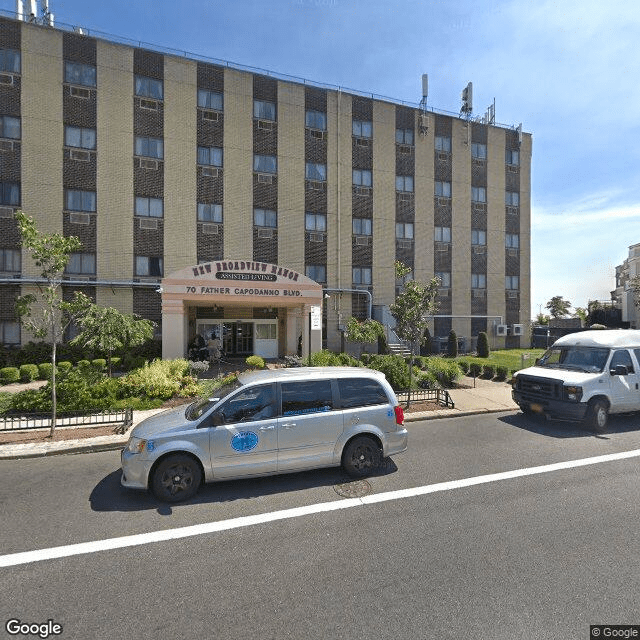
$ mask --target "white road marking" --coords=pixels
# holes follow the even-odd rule
[[[355,498],[317,504],[209,523],[120,537],[10,554],[0,556],[0,567],[7,567],[60,558],[196,536],[246,527],[320,513],[408,498],[506,480],[541,474],[636,457],[640,457],[640,449],[569,461],[509,471],[376,494]]]

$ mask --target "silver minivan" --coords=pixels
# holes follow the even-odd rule
[[[201,483],[274,474],[341,465],[352,477],[363,477],[375,471],[383,458],[404,451],[407,447],[407,431],[404,427],[404,414],[391,387],[381,372],[357,367],[301,368],[243,372],[230,384],[216,391],[216,397],[202,400],[148,418],[135,427],[121,456],[123,486],[138,489],[151,489],[158,499],[171,502],[188,499],[195,494]]]

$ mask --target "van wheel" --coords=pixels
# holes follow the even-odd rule
[[[363,436],[355,438],[348,444],[343,453],[342,460],[342,465],[347,474],[353,477],[364,477],[370,474],[380,467],[382,457],[380,449],[376,442],[368,437]]]
[[[608,420],[608,406],[606,402],[602,400],[597,400],[589,404],[587,415],[587,424],[597,432],[604,432],[606,428]]]
[[[161,501],[173,503],[189,499],[197,492],[201,482],[202,475],[199,465],[194,459],[187,455],[175,454],[164,459],[156,468],[152,478],[151,487],[154,494]]]

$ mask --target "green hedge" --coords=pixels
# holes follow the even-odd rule
[[[20,380],[25,383],[31,382],[37,379],[39,375],[39,370],[37,365],[33,364],[24,364],[20,366]]]
[[[5,367],[0,370],[0,383],[4,384],[8,384],[18,382],[20,379],[20,372],[18,368],[14,367]]]

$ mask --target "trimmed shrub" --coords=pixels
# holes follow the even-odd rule
[[[0,383],[4,384],[8,384],[18,382],[20,379],[20,372],[18,368],[14,367],[5,367],[0,370]]]
[[[368,353],[362,353],[360,357],[360,362],[367,367],[372,358],[372,354]]]
[[[69,361],[61,361],[63,362],[58,362],[57,366],[58,372],[59,370],[61,374],[66,374],[71,370],[73,366],[71,362]]]
[[[245,361],[248,366],[257,369],[265,369],[265,363],[264,359],[260,356],[256,355],[252,355],[247,357]]]
[[[457,362],[459,366],[464,375],[467,375],[469,372],[469,362],[465,360],[461,360]]]
[[[51,380],[52,376],[52,370],[53,368],[51,363],[46,362],[38,364],[39,373],[38,378],[41,380]]]
[[[458,353],[458,344],[457,335],[455,331],[451,330],[448,337],[448,343],[447,350],[448,356],[453,358],[457,357]]]
[[[167,399],[179,394],[193,393],[195,389],[195,380],[187,375],[189,367],[188,361],[182,359],[168,361],[156,360],[150,364],[131,372],[119,381],[123,389],[123,395],[130,396]]]
[[[112,370],[118,370],[120,366],[122,358],[116,356],[111,358],[111,366]]]
[[[77,365],[78,369],[83,370],[87,370],[91,369],[91,363],[89,360],[83,359],[78,361]]]
[[[469,364],[469,371],[468,375],[472,377],[479,377],[482,372],[482,365],[476,362],[473,362]]]
[[[339,365],[344,366],[357,367],[361,366],[361,362],[348,354],[344,353],[339,353],[337,357]]]
[[[492,379],[495,375],[495,367],[492,365],[484,365],[483,368],[482,373],[482,377],[488,379]]]
[[[19,369],[20,375],[20,380],[26,383],[31,382],[37,379],[39,374],[38,366],[34,364],[22,364]]]
[[[503,366],[498,366],[496,369],[496,379],[500,381],[504,381],[507,379],[508,373],[508,368]]]
[[[417,383],[419,388],[424,389],[434,389],[438,388],[438,382],[433,372],[429,371],[421,371],[416,377]]]
[[[370,368],[383,372],[387,380],[396,391],[407,389],[409,386],[409,368],[405,360],[401,356],[393,355],[374,355],[369,364]]]
[[[462,370],[457,362],[452,362],[439,357],[433,357],[428,359],[426,366],[427,372],[432,375],[441,387],[445,388],[449,388],[453,387],[456,380],[460,378],[462,374]]]
[[[338,366],[340,362],[337,355],[327,350],[322,350],[311,354],[311,366],[317,367],[328,366]],[[310,362],[308,356],[302,358],[302,363],[304,367],[306,365]]]
[[[478,357],[484,358],[488,358],[490,353],[488,337],[486,332],[479,332],[478,336],[477,347],[477,351]]]
[[[91,366],[97,371],[101,372],[106,370],[106,360],[102,358],[96,358],[91,361]]]

